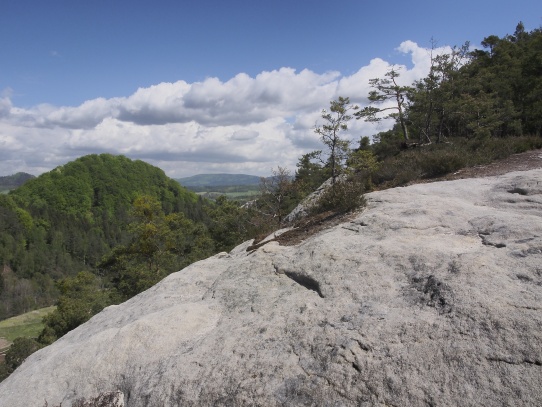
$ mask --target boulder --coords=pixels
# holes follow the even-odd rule
[[[59,340],[29,357],[0,387],[0,405],[14,407],[71,405],[113,394],[128,407],[165,406],[542,406],[542,168],[495,177],[422,184],[367,194],[367,207],[342,223],[319,232],[294,246],[283,246],[278,238],[248,252],[249,242],[188,267],[121,305],[111,306]]]

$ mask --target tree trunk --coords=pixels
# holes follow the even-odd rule
[[[409,136],[408,131],[401,106],[402,106],[402,95],[399,93],[397,93],[396,97],[400,123],[403,133],[406,142],[407,141],[409,140]]]

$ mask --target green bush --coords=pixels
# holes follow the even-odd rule
[[[0,363],[0,382],[6,378],[18,367],[22,364],[27,357],[38,350],[43,346],[35,340],[30,338],[20,337],[15,339],[6,354],[4,363]]]
[[[464,167],[466,163],[463,155],[459,151],[451,149],[444,150],[441,150],[428,152],[420,157],[419,164],[423,178],[429,178],[436,177],[452,173]]]
[[[490,163],[495,160],[507,158],[511,155],[535,149],[542,149],[542,138],[534,136],[523,136],[519,137],[497,138],[473,139],[462,143],[458,143],[462,148],[465,155],[469,161],[468,166],[471,166]]]
[[[363,206],[366,204],[365,198],[363,196],[365,189],[365,180],[358,177],[350,177],[345,180],[338,181],[327,189],[318,199],[311,211],[314,214],[330,211],[341,213],[345,213]]]
[[[523,136],[521,137],[497,138],[492,137],[475,139],[457,138],[452,138],[446,143],[413,147],[402,150],[399,154],[384,158],[380,163],[379,167],[372,175],[373,183],[381,188],[393,187],[407,184],[418,179],[439,177],[457,171],[462,168],[488,164],[496,160],[503,159],[517,153],[542,148],[542,138],[533,136]]]
[[[421,172],[416,159],[415,161],[411,155],[399,155],[401,156],[391,157],[384,160],[377,171],[372,175],[373,184],[378,185],[384,185],[387,187],[391,187],[404,185],[411,181],[421,177]]]
[[[0,382],[2,381],[10,375],[10,372],[5,362],[0,362]]]
[[[27,357],[38,350],[42,347],[36,340],[30,338],[20,337],[15,339],[13,343],[10,347],[6,354],[5,359],[6,364],[8,368],[12,371],[21,365]]]

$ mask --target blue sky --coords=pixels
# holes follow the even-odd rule
[[[403,66],[403,79],[407,82],[425,76],[424,52],[433,37],[441,48],[470,42],[476,47],[485,36],[511,34],[520,20],[528,31],[542,26],[542,8],[537,1],[384,1],[259,1],[137,1],[83,1],[3,0],[0,6],[0,172],[0,176],[20,171],[38,174],[85,154],[107,152],[142,159],[164,169],[170,176],[179,177],[205,172],[242,172],[265,176],[278,164],[294,170],[297,157],[320,146],[312,130],[322,108],[339,95],[348,97],[362,105],[366,103],[367,79],[383,74],[392,63]],[[381,129],[356,122],[351,131],[352,140]]]

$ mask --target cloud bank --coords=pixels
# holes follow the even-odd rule
[[[188,83],[182,80],[172,83],[162,83],[138,90],[130,96],[107,99],[101,98],[89,100],[77,107],[41,105],[28,109],[14,107],[8,94],[0,98],[0,176],[22,171],[37,175],[86,154],[101,153],[122,154],[134,159],[140,159],[162,168],[171,178],[203,173],[229,172],[268,175],[278,164],[294,171],[298,158],[305,153],[322,147],[313,129],[320,120],[320,111],[340,96],[348,96],[353,103],[366,107],[369,79],[382,76],[392,65],[381,59],[374,59],[351,76],[343,76],[338,72],[316,73],[306,69],[299,72],[287,67],[269,72],[263,72],[254,77],[241,73],[224,82],[216,78],[208,78],[201,82]],[[411,58],[411,67],[401,66],[401,83],[408,84],[427,75],[430,61],[430,51],[406,40],[396,49]],[[386,126],[354,121],[350,124],[349,137],[353,140],[385,130]]]

